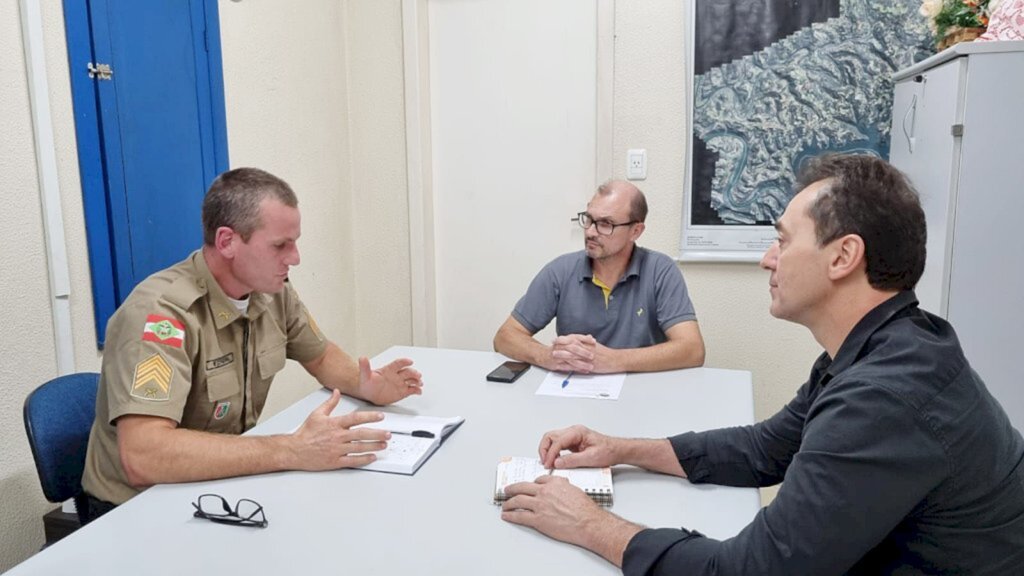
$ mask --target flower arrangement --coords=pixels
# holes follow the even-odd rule
[[[920,13],[927,18],[930,27],[937,41],[941,41],[951,30],[975,28],[983,29],[988,25],[990,9],[990,0],[923,0]]]

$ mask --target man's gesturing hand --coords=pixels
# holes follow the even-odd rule
[[[340,400],[340,393],[334,389],[330,398],[314,410],[292,436],[294,440],[291,457],[295,459],[291,468],[303,470],[325,470],[364,466],[377,459],[373,452],[385,449],[391,432],[367,428],[352,428],[358,425],[383,420],[383,413],[368,411],[354,411],[341,416],[331,417],[332,412]]]

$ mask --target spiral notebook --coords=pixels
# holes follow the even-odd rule
[[[549,474],[566,478],[572,484],[580,488],[598,504],[606,507],[613,505],[613,488],[611,468],[583,468],[550,470],[545,468],[539,459],[522,457],[504,457],[498,462],[494,495],[494,504],[500,504],[507,499],[504,490],[510,484],[533,481],[537,478]]]

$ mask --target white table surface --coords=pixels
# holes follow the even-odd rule
[[[387,409],[437,416],[464,416],[466,420],[413,477],[355,470],[310,473],[287,472],[198,483],[156,486],[11,570],[9,576],[33,574],[311,574],[315,573],[378,574],[615,574],[619,571],[596,555],[503,521],[492,499],[496,463],[501,456],[534,456],[542,432],[580,422],[607,434],[635,437],[664,437],[685,431],[753,423],[752,385],[749,372],[703,368],[650,374],[629,374],[618,401],[535,396],[546,371],[533,367],[513,384],[486,382],[485,375],[506,358],[494,353],[393,346],[373,360],[375,366],[402,356],[413,358],[425,381],[424,393]],[[628,467],[614,468],[615,514],[651,527],[690,527],[716,539],[732,536],[751,521],[760,506],[757,490],[701,485]],[[246,497],[263,504],[270,524],[265,530],[222,525],[193,518],[191,503],[200,493],[219,493],[231,502]],[[328,394],[320,389],[257,427],[251,433],[282,433],[295,428]]]

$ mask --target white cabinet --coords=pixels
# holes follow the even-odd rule
[[[920,193],[928,224],[928,255],[925,272],[916,290],[923,308],[947,318],[956,330],[969,361],[1007,411],[1016,428],[1024,430],[1024,373],[1015,360],[1024,357],[1024,182],[1024,41],[960,44],[896,74],[890,161],[908,175]]]

